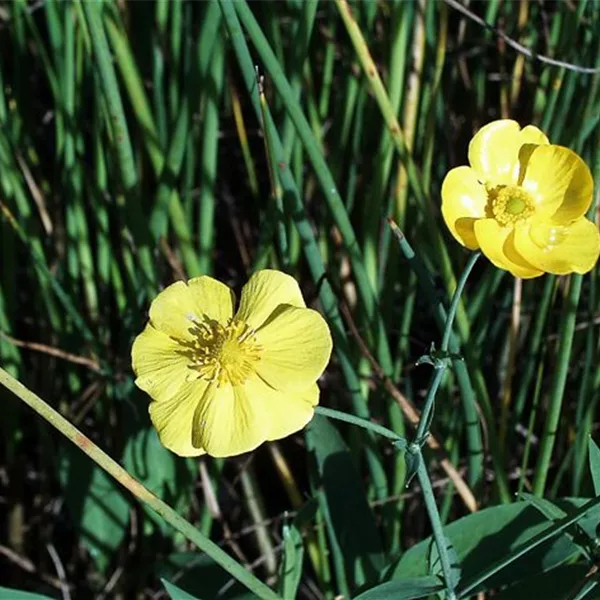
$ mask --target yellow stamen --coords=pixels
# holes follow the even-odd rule
[[[255,370],[256,365],[260,358],[262,347],[256,341],[255,331],[243,322],[230,320],[226,326],[214,320],[206,318],[202,321],[194,317],[193,324],[189,331],[192,335],[192,340],[181,341],[182,349],[182,354],[189,358],[189,368],[197,377],[216,382],[218,386],[228,383],[232,385],[241,385]]]
[[[491,188],[488,192],[492,216],[502,225],[511,225],[528,218],[534,214],[535,206],[531,195],[521,187],[516,185],[502,185]]]

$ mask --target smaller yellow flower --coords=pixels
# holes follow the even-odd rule
[[[510,120],[497,120],[481,128],[470,142],[468,153],[470,167],[463,166],[452,169],[446,176],[442,185],[442,215],[453,236],[464,246],[471,249],[480,249],[496,266],[522,278],[537,277],[545,272],[557,274],[586,273],[594,267],[600,253],[600,235],[597,226],[584,216],[592,202],[593,182],[589,168],[576,153],[565,147],[550,144],[543,132],[531,125],[521,129],[517,122]]]
[[[132,364],[138,386],[152,397],[149,409],[150,417],[164,446],[180,456],[195,456],[206,453],[219,457],[237,455],[254,449],[265,441],[279,439],[302,429],[312,417],[319,398],[319,389],[316,383],[328,363],[333,346],[327,323],[319,313],[306,307],[297,282],[290,276],[275,270],[263,270],[254,274],[243,288],[239,307],[234,316],[235,295],[226,285],[208,276],[193,278],[187,282],[179,281],[165,288],[151,304],[148,325],[135,340],[132,349]]]

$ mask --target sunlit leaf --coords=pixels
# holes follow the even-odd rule
[[[537,510],[525,502],[518,502],[508,505],[502,505],[482,510],[457,520],[445,527],[444,532],[456,550],[462,569],[462,581],[470,580],[492,563],[510,554],[548,526],[548,520]],[[567,535],[562,534],[536,548],[502,570],[487,581],[481,589],[490,589],[511,583],[538,573],[544,573],[580,554],[580,549]],[[388,579],[428,575],[428,553],[431,542],[430,538],[410,548],[390,569],[387,574]],[[588,535],[594,531],[600,517],[600,510],[594,509],[577,522]],[[569,499],[557,501],[559,507],[567,510],[583,505],[588,499]]]

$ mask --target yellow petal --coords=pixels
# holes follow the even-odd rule
[[[516,184],[519,176],[519,150],[523,144],[548,144],[548,138],[537,127],[529,125],[522,129],[516,121],[506,119],[491,122],[480,129],[470,142],[468,152],[469,162],[482,180],[493,185],[506,184]]]
[[[285,304],[297,307],[306,307],[297,281],[292,277],[282,272],[274,270],[262,270],[253,274],[242,290],[240,306],[235,318],[249,324],[252,328],[256,329],[262,325],[279,305]]]
[[[257,343],[262,347],[260,359],[256,366],[256,371],[271,387],[281,390],[302,390],[307,388],[318,379],[324,370],[330,358],[332,347],[332,341],[330,331],[323,317],[317,312],[311,309],[286,306],[278,310],[268,322],[256,332]]]
[[[522,148],[522,152],[528,154],[521,184],[533,197],[536,204],[536,215],[551,216],[559,224],[565,224],[584,215],[592,202],[593,182],[592,177],[589,169],[585,163],[576,153],[565,147],[554,145],[536,146],[531,150],[527,147]]]
[[[226,324],[233,315],[235,304],[235,296],[232,290],[228,286],[217,280],[208,276],[200,276],[189,280],[188,285],[190,293],[199,316],[218,321],[219,323]]]
[[[132,368],[137,377],[135,382],[138,387],[146,392],[156,400],[171,398],[183,385],[191,372],[188,367],[188,360],[181,352],[182,348],[178,342],[162,332],[155,329],[152,325],[148,324],[142,333],[135,338],[132,348]]]
[[[192,439],[193,445],[203,449],[211,456],[220,457],[232,456],[251,451],[266,440],[269,432],[269,415],[264,409],[263,396],[247,393],[246,385],[232,386],[228,384],[218,387],[212,384],[195,410]]]
[[[458,242],[470,249],[476,250],[479,246],[474,233],[473,226],[475,219],[486,218],[486,207],[488,199],[485,187],[478,179],[477,173],[470,167],[462,166],[450,170],[444,179],[441,190],[442,204],[442,213],[446,224]]]
[[[158,433],[161,443],[167,448],[179,456],[197,456],[205,453],[202,448],[193,444],[192,428],[196,409],[209,388],[208,381],[198,379],[184,384],[176,395],[165,401],[151,402],[149,408],[149,412],[152,422]]]
[[[288,436],[302,429],[314,416],[314,408],[319,402],[319,388],[317,384],[311,385],[308,389],[298,392],[282,392],[273,389],[258,378],[249,382],[253,389],[248,389],[248,395],[260,394],[263,399],[269,419],[270,425],[268,440],[277,440]]]
[[[508,227],[502,227],[493,219],[482,219],[475,222],[474,230],[481,249],[483,253],[495,266],[508,271],[516,277],[525,278],[532,278],[543,274],[543,271],[536,268],[525,260],[517,251],[514,245],[514,233],[512,228]]]
[[[597,226],[586,218],[581,217],[568,226],[557,226],[549,222],[535,221],[531,223],[525,223],[517,227],[515,239],[516,246],[520,253],[529,261],[538,268],[550,273],[558,274],[577,273],[585,273],[591,270],[596,263],[600,252],[600,235]]]
[[[206,317],[225,323],[233,314],[235,300],[232,291],[224,284],[208,276],[191,279],[187,284],[179,280],[166,288],[155,298],[150,307],[150,320],[154,327],[171,336],[184,339],[190,336],[189,331],[194,321],[201,320]]]

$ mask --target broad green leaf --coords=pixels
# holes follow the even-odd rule
[[[427,597],[430,595],[443,590],[444,586],[441,580],[436,575],[403,579],[399,579],[379,585],[357,596],[354,600],[413,600]]]
[[[176,465],[173,454],[162,445],[154,428],[149,428],[137,432],[134,436],[130,437],[123,453],[124,467],[151,491],[161,498],[173,497],[176,486]]]
[[[28,592],[22,591],[15,589],[0,587],[0,600],[54,600],[48,596],[35,593]]]
[[[571,511],[563,509],[549,500],[529,494],[524,493],[520,495],[524,498],[523,499],[531,504],[545,516],[550,522],[555,522],[569,515]],[[574,523],[564,532],[580,549],[583,555],[589,559],[590,555],[589,548],[595,545],[596,535],[590,536],[588,532],[581,527],[580,523]]]
[[[86,456],[76,449],[69,449],[65,454],[61,472],[65,497],[71,518],[81,532],[81,539],[94,559],[99,570],[104,571],[108,565],[113,553],[123,541],[129,519],[129,503],[121,487],[106,473]]]
[[[577,526],[581,528],[590,539],[594,540],[597,536],[598,523],[600,522],[600,508],[597,507],[585,515],[584,517],[577,521]],[[570,513],[581,507],[585,502],[589,501],[589,498],[570,498],[558,500],[555,502],[561,507],[565,509],[565,512]]]
[[[177,468],[175,456],[162,445],[154,428],[150,428],[139,431],[129,439],[124,451],[123,458],[124,467],[146,487],[159,497],[183,512],[187,506],[178,506],[174,501],[176,497],[177,483]],[[144,507],[146,513],[153,522],[157,524],[165,535],[171,535],[175,533],[174,529],[155,513],[146,507]]]
[[[171,600],[201,600],[201,599],[188,593],[181,589],[177,586],[171,583],[165,579],[160,579],[165,589],[168,593]]]
[[[600,449],[590,436],[588,448],[589,448],[589,456],[590,468],[594,489],[595,494],[596,496],[600,495]]]
[[[221,600],[255,600],[255,596],[243,586],[233,579],[224,569],[205,554],[190,552],[183,553],[173,553],[164,561],[158,565],[156,572],[157,576],[164,580],[170,581],[176,578],[178,586],[186,590],[188,594],[193,594],[204,600],[211,600],[217,597]]]
[[[284,523],[283,530],[283,558],[280,565],[279,582],[279,593],[284,598],[295,598],[302,574],[303,561],[304,557],[304,548],[302,536],[297,526],[293,523],[289,525]]]
[[[520,494],[524,500],[534,506],[538,510],[548,519],[552,521],[559,520],[567,515],[566,512],[547,499],[538,497],[534,495],[526,493]]]
[[[346,445],[335,426],[324,417],[316,414],[307,430],[307,439],[315,457],[327,506],[324,516],[328,524],[328,530],[341,550],[347,578],[351,588],[357,588],[368,582],[376,582],[383,566],[383,554],[381,542],[373,514],[369,506],[361,480]]]
[[[548,520],[525,501],[488,508],[462,518],[445,527],[444,532],[456,550],[462,569],[463,582],[474,577],[492,563],[508,555],[548,526]],[[565,533],[533,550],[501,571],[486,582],[484,590],[515,582],[532,574],[545,572],[570,559],[579,555],[579,549]],[[428,574],[427,558],[430,539],[421,542],[408,550],[388,572],[388,579],[401,579]],[[596,508],[577,523],[588,533],[594,531],[600,516],[600,511]],[[585,503],[588,499],[570,499],[556,502],[567,511]]]
[[[494,600],[531,600],[535,598],[543,598],[543,600],[565,600],[577,585],[581,584],[589,570],[588,565],[563,565],[547,572],[527,578],[507,588],[494,597]]]

